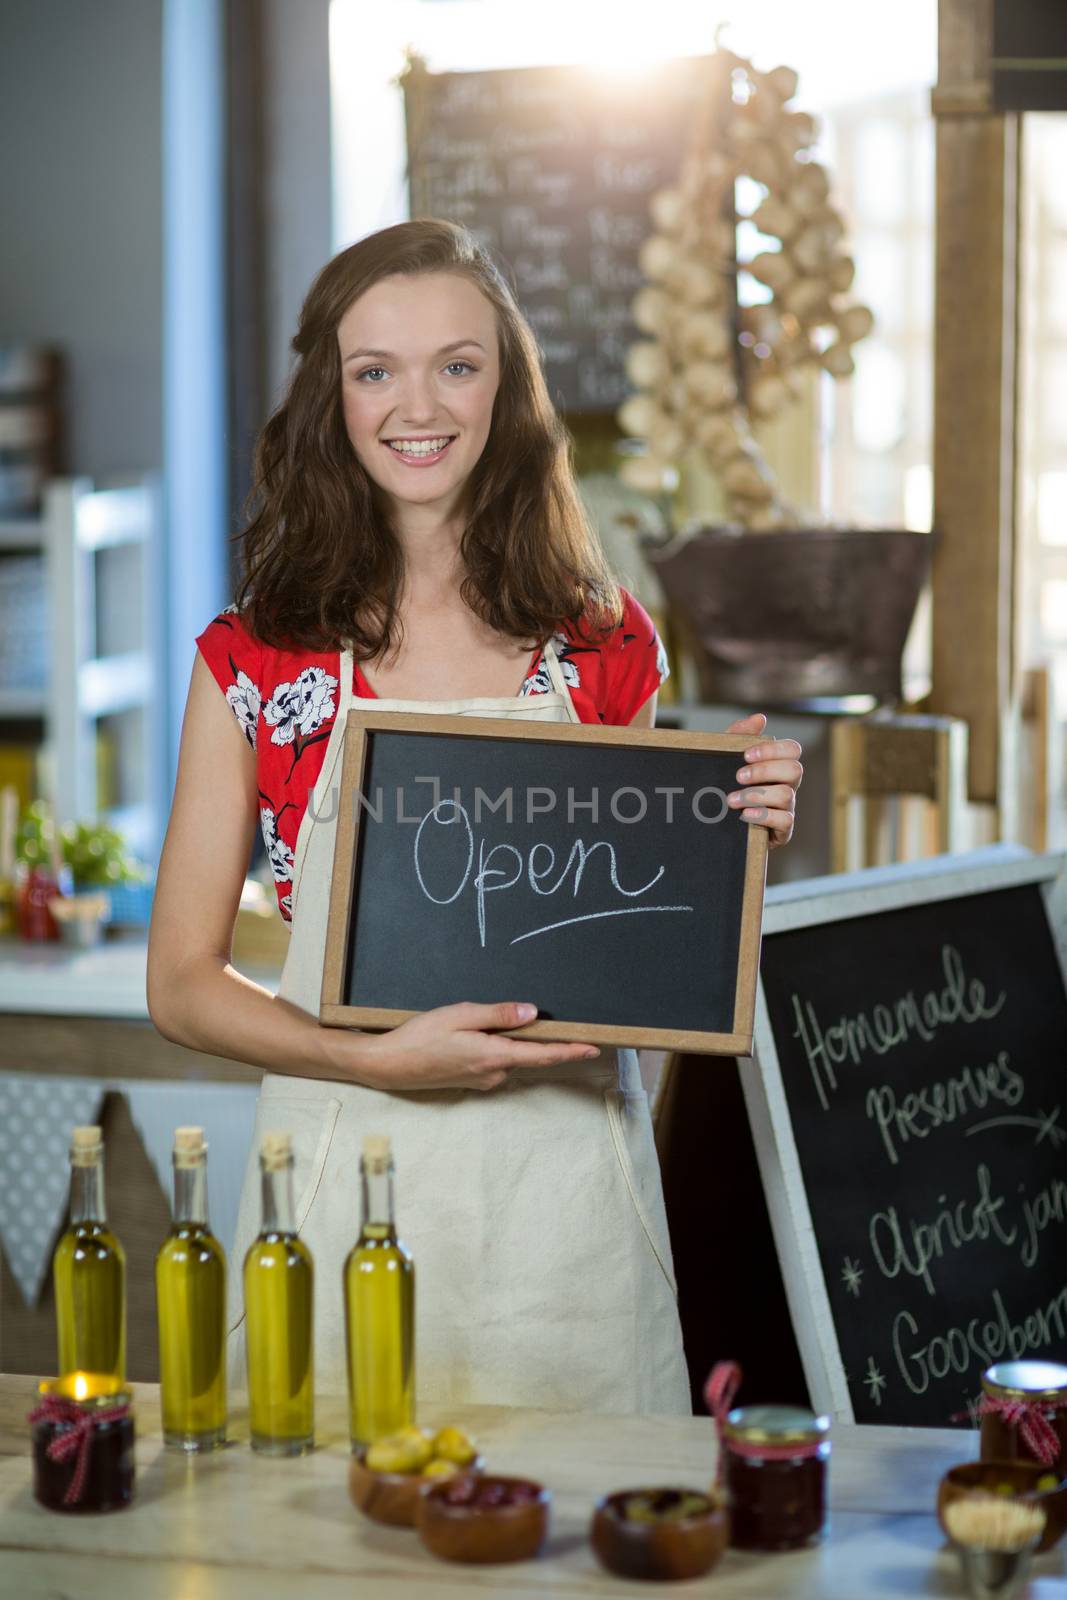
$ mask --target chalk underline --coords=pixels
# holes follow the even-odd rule
[[[512,939],[509,944],[514,944],[565,926],[590,920],[596,920],[615,916],[653,912],[692,912],[695,908],[690,905],[678,905],[674,906],[651,906],[629,907],[595,913],[591,913],[565,919],[527,932]]]
[[[1056,1126],[1060,1108],[1056,1107],[1050,1115],[1041,1111],[1037,1117],[1017,1116],[1007,1116],[988,1120],[965,1130],[965,1136],[970,1136],[978,1132],[1010,1126],[1018,1126],[1038,1129],[1038,1138],[1034,1143],[1039,1143],[1048,1134],[1055,1145],[1064,1137],[1064,1130]]]

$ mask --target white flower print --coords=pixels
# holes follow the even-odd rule
[[[656,634],[657,657],[656,666],[661,685],[670,675],[670,665],[664,644],[658,634]]]
[[[226,689],[226,699],[249,743],[254,750],[256,742],[256,733],[262,701],[261,691],[242,669],[236,673],[236,681]]]
[[[261,806],[260,811],[262,833],[273,875],[276,883],[284,883],[291,882],[294,870],[294,858],[292,849],[278,834],[275,810],[269,806]]]
[[[541,662],[537,668],[527,676],[520,688],[520,696],[548,693],[552,689],[546,666]]]
[[[279,904],[283,920],[288,921],[292,920],[292,892],[280,898]]]
[[[572,647],[564,634],[555,633],[552,640],[556,652],[564,682],[571,688],[580,687],[580,677],[576,663],[570,658]],[[536,669],[527,676],[520,688],[520,696],[551,692],[552,685],[546,664],[542,655]]]
[[[294,681],[279,684],[263,710],[264,719],[273,729],[271,743],[279,746],[290,744],[299,738],[306,738],[317,730],[322,723],[335,715],[336,707],[334,694],[339,681],[320,667],[307,667],[302,670]]]

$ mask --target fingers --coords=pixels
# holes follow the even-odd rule
[[[769,846],[773,849],[787,843],[792,836],[794,829],[795,819],[793,813],[774,810],[770,810],[761,822],[757,819],[752,819],[755,824],[767,827],[770,832]]]
[[[770,844],[772,849],[788,842],[793,833],[795,820],[792,810],[785,810],[757,806],[744,808],[741,813],[741,820],[748,824],[767,828],[771,833]]]
[[[791,785],[784,784],[750,786],[730,793],[727,797],[727,803],[733,809],[756,807],[792,812],[795,805],[795,794]]]
[[[493,1058],[481,1079],[483,1086],[494,1086],[489,1080],[502,1081],[497,1075],[512,1067],[529,1066],[551,1066],[568,1062],[591,1059],[599,1054],[598,1047],[579,1044],[555,1044],[493,1038]],[[494,1030],[521,1027],[536,1018],[536,1007],[529,1003],[503,1002],[488,1004],[462,1002],[439,1008],[440,1014],[447,1017],[457,1031],[490,1032]]]
[[[790,759],[799,762],[802,755],[802,747],[796,739],[785,738],[761,742],[746,750],[744,756],[747,762],[754,763],[767,760]]]
[[[532,1041],[508,1041],[509,1047],[505,1060],[507,1068],[527,1068],[548,1067],[572,1062],[592,1059],[600,1054],[598,1047],[579,1044],[542,1044]]]
[[[752,713],[732,723],[726,732],[733,734],[744,735],[752,733],[759,735],[764,729],[768,719],[764,713]]]
[[[800,762],[794,759],[767,759],[742,766],[737,770],[737,782],[744,784],[757,784],[780,783],[787,785],[794,790],[798,788],[803,776],[803,768]]]
[[[461,1002],[448,1006],[439,1008],[441,1014],[449,1019],[457,1029],[481,1031],[521,1027],[534,1020],[538,1010],[532,1003],[505,1002],[486,1004]]]

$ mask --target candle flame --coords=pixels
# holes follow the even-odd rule
[[[76,1373],[74,1376],[74,1399],[79,1401],[86,1399],[89,1393],[90,1386],[86,1375],[82,1373]]]

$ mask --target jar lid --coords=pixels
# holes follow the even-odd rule
[[[779,1405],[765,1405],[739,1408],[729,1412],[724,1425],[724,1436],[751,1444],[768,1444],[773,1445],[818,1443],[829,1433],[830,1422],[828,1416],[820,1416],[805,1408]]]
[[[997,1398],[1018,1399],[1063,1399],[1067,1394],[1067,1366],[1060,1363],[1022,1360],[999,1363],[988,1368],[982,1378],[983,1391]]]

